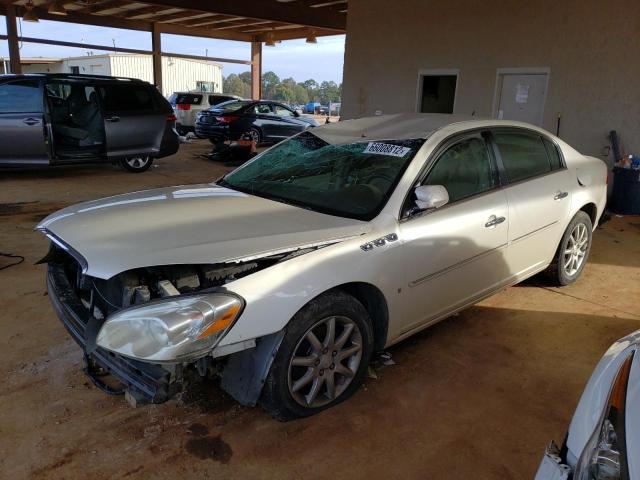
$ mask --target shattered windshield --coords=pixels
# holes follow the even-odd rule
[[[365,220],[369,220],[376,216],[385,204],[407,166],[423,143],[425,139],[367,141],[340,145],[330,144],[310,132],[303,133],[277,145],[221,179],[218,184],[243,192],[329,214]]]

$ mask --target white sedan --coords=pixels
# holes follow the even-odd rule
[[[36,227],[52,240],[47,278],[50,297],[59,317],[86,353],[87,371],[98,386],[109,389],[100,374],[111,373],[123,383],[120,390],[136,401],[162,402],[181,387],[189,372],[221,376],[221,386],[244,405],[260,404],[280,420],[311,415],[351,396],[361,383],[372,353],[399,341],[504,288],[545,270],[556,284],[565,285],[577,280],[588,258],[592,235],[605,206],[607,169],[601,160],[583,155],[544,130],[522,123],[445,115],[400,114],[335,123],[304,132],[268,150],[215,183],[159,189],[121,195],[68,207],[46,218]]]

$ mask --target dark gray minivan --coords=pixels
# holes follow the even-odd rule
[[[153,85],[140,80],[99,76],[56,74],[31,74],[27,75],[0,75],[0,167],[54,165],[103,162],[119,163],[130,172],[143,172],[151,166],[153,159],[171,155],[179,149],[179,139],[175,127],[175,115],[169,103]]]

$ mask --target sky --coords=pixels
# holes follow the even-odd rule
[[[284,41],[273,47],[263,46],[263,72],[272,70],[281,78],[292,77],[299,82],[312,78],[318,81],[331,80],[341,84],[344,58],[344,35],[326,37],[318,37],[318,44],[307,44],[304,39]],[[42,20],[38,23],[20,22],[18,27],[23,36],[50,39],[59,39],[75,42],[100,45],[113,45],[114,40],[117,47],[151,50],[151,33],[84,25],[77,25]],[[164,52],[190,54],[245,60],[250,59],[250,43],[162,34],[162,48]],[[86,55],[89,49],[82,49],[25,43],[21,47],[21,57],[62,57]],[[249,65],[223,63],[223,76],[249,70]],[[8,57],[8,46],[6,41],[0,40],[0,57]],[[0,34],[6,34],[5,18],[0,15]],[[94,49],[95,54],[104,53]]]

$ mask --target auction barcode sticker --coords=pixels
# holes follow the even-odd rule
[[[373,142],[369,142],[363,153],[367,153],[390,156],[400,157],[404,157],[412,148],[390,144]]]

